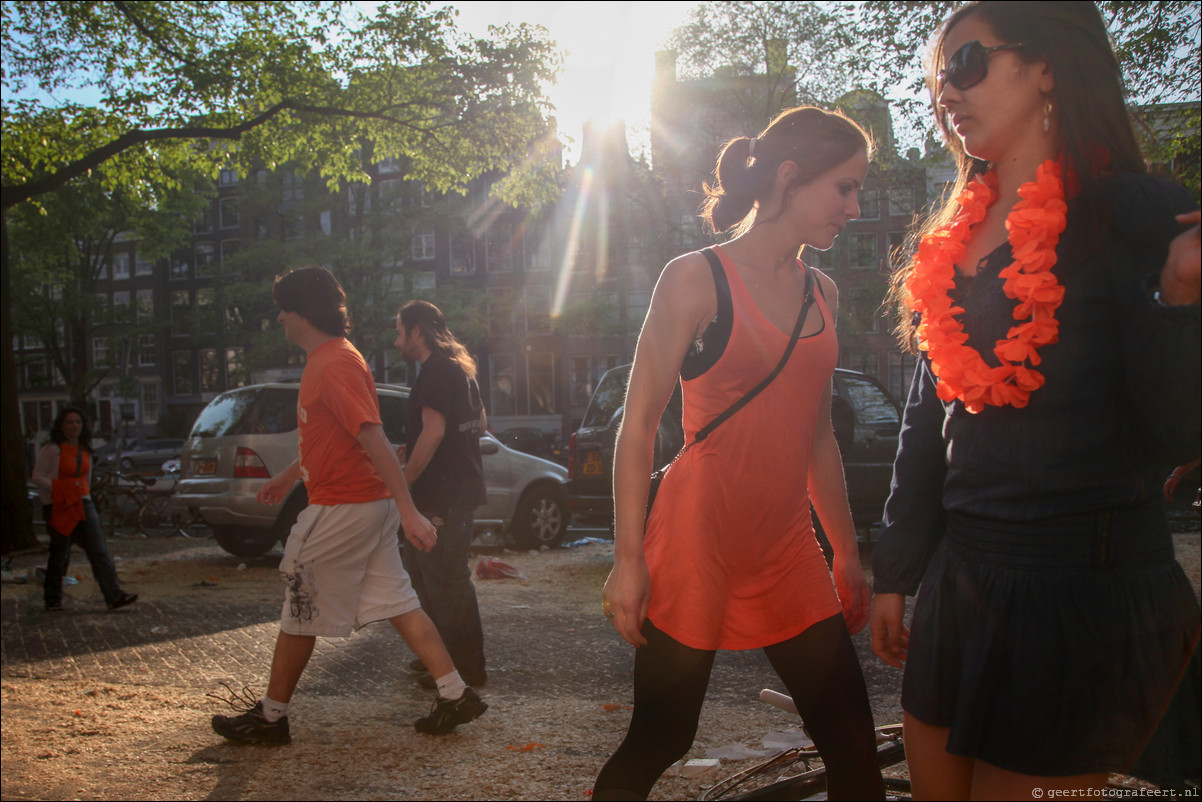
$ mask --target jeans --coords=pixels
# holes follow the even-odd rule
[[[123,592],[118,582],[115,566],[108,553],[98,514],[91,499],[85,498],[83,502],[85,517],[69,535],[64,535],[51,528],[49,524],[51,505],[44,505],[44,513],[50,540],[49,555],[44,584],[44,600],[47,606],[61,604],[63,579],[68,567],[72,543],[77,543],[83,548],[90,562],[93,574],[107,604],[111,604],[122,596]]]
[[[442,518],[443,524],[439,526],[437,543],[430,552],[421,552],[406,540],[402,548],[403,563],[423,608],[435,625],[456,667],[465,678],[474,679],[484,674],[485,662],[482,627],[477,599],[468,564],[468,550],[474,534],[473,510],[453,510]]]

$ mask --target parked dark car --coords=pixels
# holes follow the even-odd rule
[[[869,375],[837,368],[833,380],[832,419],[843,458],[850,506],[861,543],[874,541],[889,491],[900,423],[900,407],[883,386]],[[580,428],[572,436],[569,448],[569,479],[567,490],[569,511],[584,518],[613,523],[612,472],[614,444],[622,416],[625,393],[631,365],[613,368],[603,376],[588,405]],[[669,463],[683,445],[680,388],[678,384],[659,423],[654,450],[654,463],[657,468]]]
[[[503,444],[512,449],[562,464],[565,457],[565,450],[562,445],[562,441],[554,434],[543,431],[539,429],[526,427],[514,427],[493,434]]]

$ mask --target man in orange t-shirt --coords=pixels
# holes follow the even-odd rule
[[[461,679],[434,625],[422,609],[401,562],[397,532],[403,526],[406,538],[423,552],[433,548],[437,530],[414,506],[393,448],[383,432],[373,377],[362,357],[345,336],[349,329],[343,290],[328,269],[314,266],[299,268],[277,279],[273,291],[287,339],[305,350],[308,360],[301,381],[298,404],[299,459],[260,487],[257,498],[264,503],[279,504],[298,479],[305,482],[309,502],[289,534],[280,568],[287,589],[266,695],[239,716],[213,716],[213,730],[230,740],[277,745],[291,742],[287,714],[290,700],[315,646],[316,636],[345,637],[368,623],[387,619],[437,678],[438,697],[430,714],[414,722],[419,733],[444,734],[482,714],[488,707]]]

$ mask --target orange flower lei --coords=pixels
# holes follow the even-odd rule
[[[918,328],[919,347],[928,353],[937,382],[937,395],[944,401],[959,399],[970,413],[979,413],[986,405],[1026,407],[1031,392],[1045,384],[1043,374],[1021,363],[1040,364],[1037,348],[1057,341],[1059,324],[1054,315],[1063,300],[1064,290],[1051,271],[1057,260],[1055,248],[1066,225],[1067,208],[1061,166],[1051,159],[1038,166],[1036,180],[1020,186],[1020,200],[1012,209],[1005,222],[1015,262],[1000,271],[1006,296],[1017,301],[1013,316],[1020,321],[993,350],[1001,366],[990,367],[976,350],[967,345],[968,336],[958,317],[965,309],[953,305],[948,294],[954,287],[955,266],[963,257],[972,226],[983,220],[990,205],[998,198],[996,170],[974,179],[956,201],[961,208],[950,223],[922,239],[905,287],[911,308],[922,315]]]

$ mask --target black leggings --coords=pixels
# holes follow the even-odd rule
[[[792,639],[764,648],[765,654],[795,702],[806,727],[827,766],[828,792],[830,799],[884,799],[884,789],[877,761],[873,720],[861,668],[841,613],[818,623]],[[634,712],[625,740],[600,772],[593,791],[593,800],[645,799],[659,776],[691,749],[716,652],[692,649],[674,640],[647,620],[642,631],[648,643],[636,650],[634,681]]]

